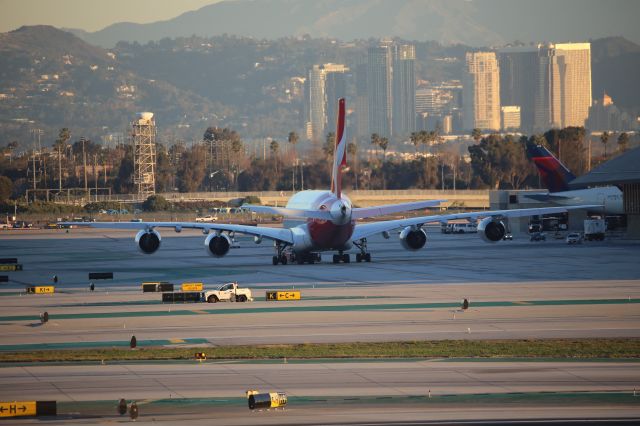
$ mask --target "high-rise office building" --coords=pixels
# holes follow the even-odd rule
[[[500,101],[501,105],[520,106],[521,120],[521,128],[526,132],[532,132],[534,128],[535,116],[535,93],[538,82],[539,62],[538,47],[532,46],[526,47],[510,47],[499,50],[498,54],[500,75]]]
[[[309,77],[307,81],[308,87],[307,94],[308,92],[307,107],[305,110],[308,115],[307,135],[314,140],[323,141],[327,133],[331,131],[335,126],[336,108],[337,100],[341,97],[346,96],[345,72],[349,69],[341,64],[333,64],[329,63],[322,65],[314,65],[309,72]]]
[[[498,131],[501,127],[500,110],[500,80],[498,63],[495,52],[467,52],[466,57],[466,68],[463,83],[463,111],[464,127],[468,130],[475,128]]]
[[[584,126],[587,119],[592,100],[591,87],[591,66],[590,43],[562,43],[551,46],[550,64],[551,86],[551,122],[554,127],[564,128],[570,126]]]
[[[382,137],[391,137],[392,131],[392,44],[384,42],[377,46],[368,48],[367,75],[368,109],[369,125],[369,133],[376,133]]]
[[[326,103],[326,112],[327,118],[326,123],[326,133],[332,132],[336,132],[336,124],[338,112],[338,99],[346,97],[346,72],[349,69],[341,65],[333,68],[325,68],[326,72],[325,81]]]
[[[395,45],[393,49],[393,56],[394,56],[392,76],[393,84],[393,90],[392,95],[393,101],[392,122],[392,136],[402,137],[408,135],[416,130],[416,118],[415,97],[416,89],[415,66],[415,46],[411,45]]]
[[[501,118],[502,126],[503,130],[510,131],[517,130],[521,128],[521,110],[520,106],[501,106]]]
[[[369,131],[369,117],[368,102],[367,79],[367,62],[363,61],[356,65],[355,76],[355,82],[356,86],[355,88],[356,100],[355,104],[356,116],[356,130],[357,136],[361,138],[363,137],[368,138],[370,134]]]
[[[570,126],[584,126],[591,103],[591,78],[590,43],[562,43],[524,47],[506,48],[499,51],[501,105],[517,105],[521,107],[521,115],[522,129],[527,132],[542,132],[554,127],[559,128]]]

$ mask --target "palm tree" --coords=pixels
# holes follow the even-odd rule
[[[371,144],[373,144],[375,146],[380,147],[380,144],[381,138],[377,133],[373,133],[372,135],[371,133]]]
[[[67,128],[60,129],[58,138],[55,142],[54,146],[57,150],[58,162],[58,167],[59,171],[58,175],[59,185],[59,191],[62,192],[62,162],[61,164],[62,158],[62,152],[71,136],[71,131]]]
[[[296,146],[299,140],[299,136],[298,135],[295,131],[291,131],[288,136],[288,141],[293,147],[295,156],[297,159]]]
[[[609,140],[609,136],[610,136],[608,131],[604,131],[606,132],[603,132],[600,138],[602,143],[604,147],[604,157],[606,161],[607,155],[607,144]]]
[[[388,138],[384,137],[380,139],[378,144],[383,151],[382,173],[383,181],[383,190],[386,190],[385,166],[386,158],[386,151],[388,147],[389,142]]]
[[[291,131],[288,136],[288,142],[293,146],[294,154],[294,160],[292,170],[292,191],[295,192],[296,178],[296,169],[298,162],[296,146],[299,140],[299,136],[295,131]]]
[[[617,140],[618,148],[620,152],[626,152],[626,151],[628,147],[629,138],[628,133],[624,132],[619,135]]]
[[[276,176],[278,173],[278,158],[279,144],[276,140],[272,140],[270,144],[270,148],[272,155],[272,156],[275,160],[275,168]]]
[[[357,178],[357,145],[355,141],[347,144],[346,150],[347,152],[350,156],[353,161],[354,166],[353,171],[353,175],[355,179],[355,187],[356,191],[358,189]]]
[[[12,159],[13,153],[18,146],[18,142],[17,141],[13,141],[9,143],[8,142],[7,148],[9,152],[9,160],[10,164],[12,163]]]
[[[471,133],[471,135],[475,142],[478,143],[482,137],[482,133],[480,129],[478,128],[474,128]]]

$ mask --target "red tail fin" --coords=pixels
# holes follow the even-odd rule
[[[337,125],[335,139],[334,160],[332,173],[331,190],[336,196],[337,198],[341,198],[341,187],[342,169],[347,166],[346,157],[346,143],[345,120],[345,99],[341,97],[338,101],[338,110]]]

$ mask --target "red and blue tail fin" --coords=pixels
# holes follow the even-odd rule
[[[527,150],[528,156],[533,160],[546,187],[551,193],[566,191],[570,190],[568,183],[576,178],[547,148],[541,145],[528,145]]]
[[[342,170],[347,166],[346,157],[346,143],[345,120],[345,99],[341,97],[338,101],[338,111],[337,124],[335,138],[334,161],[332,170],[331,191],[339,200],[341,197]]]

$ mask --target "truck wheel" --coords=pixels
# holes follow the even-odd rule
[[[209,297],[207,300],[208,303],[216,303],[218,302],[218,298],[214,295],[210,296]]]
[[[247,297],[244,295],[239,295],[238,298],[238,302],[245,302],[247,301]]]

